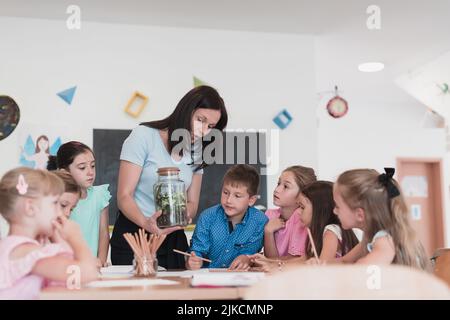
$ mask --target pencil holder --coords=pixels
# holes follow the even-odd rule
[[[133,264],[134,275],[138,277],[154,277],[157,275],[158,265],[158,261],[156,256],[144,256],[142,257],[134,255]]]
[[[152,234],[149,236],[144,229],[139,229],[138,232],[133,234],[129,233],[124,233],[123,236],[134,253],[133,266],[134,275],[140,277],[151,277],[156,276],[158,268],[157,252],[167,235],[158,235]]]

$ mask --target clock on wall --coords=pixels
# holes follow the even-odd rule
[[[335,97],[334,97],[328,101],[327,106],[327,110],[330,115],[334,118],[340,118],[344,116],[348,111],[348,104],[346,100],[341,97],[337,94],[337,87],[335,87]]]

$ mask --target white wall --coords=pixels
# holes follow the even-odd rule
[[[0,18],[0,36],[2,43],[0,54],[0,93],[12,96],[19,103],[22,113],[22,123],[37,123],[44,126],[66,125],[69,137],[92,145],[92,128],[132,128],[139,122],[163,117],[171,111],[184,93],[192,87],[192,76],[196,76],[219,89],[226,102],[229,113],[229,129],[245,128],[268,129],[275,128],[271,118],[283,108],[287,108],[295,121],[281,133],[280,156],[280,169],[298,163],[318,169],[320,178],[334,180],[339,173],[348,168],[394,166],[396,157],[445,157],[444,132],[438,129],[423,129],[419,126],[427,109],[394,85],[395,75],[389,67],[379,74],[363,74],[357,71],[354,56],[356,50],[335,50],[346,46],[340,39],[323,36],[316,39],[306,36],[191,29],[184,29],[90,23],[83,23],[81,31],[67,31],[64,21],[53,21],[11,18]],[[331,94],[316,97],[316,92],[331,91],[336,83],[350,104],[350,111],[344,118],[336,120],[328,116],[324,107]],[[0,142],[0,174],[18,165],[17,131],[24,129],[21,125],[9,138]],[[150,96],[150,102],[139,120],[124,115],[123,108],[134,89]],[[55,93],[75,85],[79,86],[72,105],[68,107]],[[450,234],[450,213],[446,186],[446,221],[447,235]],[[268,178],[268,194],[270,195],[277,179],[276,175]],[[448,160],[445,167],[445,186],[449,185]]]
[[[18,165],[18,130],[24,130],[24,123],[38,123],[44,128],[53,125],[64,125],[69,139],[80,140],[92,146],[92,128],[132,128],[140,122],[163,117],[170,113],[183,95],[193,87],[192,79],[194,75],[218,89],[225,101],[229,112],[229,129],[269,129],[276,128],[271,119],[282,109],[287,108],[294,118],[293,123],[280,134],[280,169],[295,163],[317,167],[317,131],[315,117],[314,46],[313,37],[304,36],[192,29],[184,29],[91,23],[83,22],[81,30],[68,31],[64,21],[42,20],[15,18],[0,18],[0,36],[2,43],[0,54],[0,93],[12,96],[20,106],[22,117],[18,129],[6,140],[0,142],[0,174]],[[138,90],[150,97],[149,104],[139,119],[131,118],[122,111],[134,90]],[[72,105],[68,106],[55,94],[74,85],[78,86]],[[277,178],[277,174],[268,178],[269,195],[271,193]]]
[[[448,79],[450,79],[450,51],[437,57],[431,61],[404,74],[403,74],[396,79],[397,84],[411,95],[443,116],[447,119],[450,119],[450,93],[442,93],[442,90],[437,85],[441,86],[445,83],[450,84]]]
[[[356,59],[358,52],[342,49],[351,47],[339,37],[324,36],[316,38],[316,82],[318,92],[330,90],[337,84],[342,92],[342,96],[349,102],[349,112],[344,118],[334,119],[326,113],[326,103],[333,95],[322,94],[319,98],[317,115],[319,123],[319,161],[318,170],[322,179],[335,180],[340,173],[348,169],[361,168],[373,168],[379,171],[388,166],[395,167],[397,157],[440,158],[444,160],[444,192],[446,247],[450,245],[449,169],[446,151],[445,129],[426,129],[421,126],[428,109],[396,85],[394,81],[398,75],[393,71],[397,61],[386,62],[386,68],[383,72],[370,74],[358,72],[356,61],[365,61],[363,56]]]

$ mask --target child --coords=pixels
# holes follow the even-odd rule
[[[71,174],[76,183],[81,187],[81,197],[76,206],[72,211],[70,218],[80,224],[83,235],[88,244],[91,249],[92,253],[100,259],[102,265],[106,265],[109,247],[109,236],[108,221],[109,217],[108,210],[109,202],[111,195],[108,190],[109,185],[93,186],[95,178],[95,159],[92,150],[87,146],[82,143],[75,141],[71,141],[60,146],[56,157],[50,157],[48,167],[50,170],[55,168],[64,170]]]
[[[339,176],[333,190],[333,195],[335,203],[335,212],[338,216],[344,229],[359,228],[364,231],[363,241],[342,258],[342,262],[373,264],[399,264],[422,269],[428,269],[428,260],[422,246],[410,224],[408,209],[397,182],[393,178],[395,168],[385,168],[385,173],[380,174],[375,170],[367,169],[349,170]]]
[[[201,268],[204,262],[197,257],[203,257],[212,260],[208,267],[213,268],[248,269],[250,262],[248,255],[256,253],[262,248],[264,227],[268,219],[262,212],[253,207],[257,199],[259,180],[259,174],[253,167],[246,165],[237,165],[230,168],[226,173],[223,180],[221,203],[206,210],[200,215],[192,238],[191,255],[187,260],[186,267],[192,270]]]
[[[81,234],[79,226],[62,215],[59,208],[58,200],[64,189],[62,181],[55,175],[46,171],[21,167],[7,172],[0,181],[0,212],[10,225],[9,235],[0,241],[0,299],[36,299],[41,288],[49,281],[67,282],[67,277],[71,275],[69,267],[78,265],[81,284],[97,278],[96,262]],[[58,243],[42,245],[37,241],[55,236],[62,239],[70,245],[75,258]]]
[[[53,172],[63,181],[64,185],[64,191],[58,200],[62,213],[68,218],[70,217],[71,213],[76,206],[81,196],[81,189],[79,185],[75,181],[71,175],[67,172],[62,170],[58,170]]]
[[[308,185],[303,189],[300,202],[301,214],[300,218],[305,227],[309,227],[320,260],[325,261],[329,261],[343,256],[359,243],[359,242],[353,230],[342,230],[340,222],[338,218],[333,212],[334,207],[333,194],[333,183],[325,181],[318,181]],[[306,248],[306,255],[308,259],[314,257],[311,244],[308,237]]]
[[[279,257],[290,258],[294,256],[303,256],[305,252],[305,245],[307,237],[307,232],[300,220],[299,212],[298,212],[301,190],[306,185],[317,180],[313,168],[298,166],[291,166],[284,170],[279,178],[277,186],[274,191],[273,196],[273,203],[280,208],[267,210],[265,214],[269,219],[264,231],[264,253],[267,258],[277,258]]]

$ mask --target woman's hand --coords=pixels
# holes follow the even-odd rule
[[[161,229],[157,226],[157,218],[163,213],[160,211],[156,211],[151,217],[147,218],[146,219],[143,228],[150,233],[157,235],[167,235],[175,231],[184,229],[182,228],[184,227],[178,226]]]
[[[285,228],[286,223],[283,219],[279,218],[274,218],[276,219],[270,219],[266,225],[264,229],[265,229],[265,232],[272,233],[273,233],[281,229]]]

